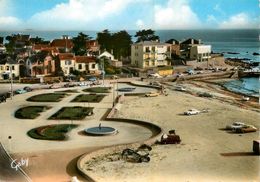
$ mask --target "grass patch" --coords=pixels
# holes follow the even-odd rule
[[[86,92],[101,93],[109,93],[111,88],[109,87],[93,87],[85,89],[82,91]]]
[[[66,133],[67,133],[71,130],[77,127],[79,125],[71,124],[61,124],[59,125],[50,125],[38,127],[30,130],[27,133],[31,138],[45,140],[65,140],[66,138]]]
[[[63,120],[81,120],[85,118],[87,116],[89,116],[93,114],[93,107],[84,107],[77,106],[73,107],[64,107],[62,108],[48,119]]]
[[[83,94],[79,95],[72,100],[71,102],[88,102],[97,103],[101,101],[105,96],[105,95],[88,94],[87,94]]]
[[[73,90],[65,90],[59,91],[55,91],[55,93],[79,93],[79,91],[75,89],[71,89]]]
[[[15,117],[21,119],[33,119],[37,118],[40,114],[42,112],[48,109],[50,109],[50,107],[44,106],[26,106],[28,107],[24,107],[19,109],[15,112]]]
[[[46,94],[41,94],[33,96],[27,99],[27,101],[38,102],[58,102],[68,94],[64,93],[48,93]]]

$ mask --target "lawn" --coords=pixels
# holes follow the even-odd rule
[[[93,107],[84,107],[77,106],[73,107],[64,107],[62,108],[48,119],[63,120],[81,120],[85,118],[87,116],[89,116],[93,114]]]
[[[38,102],[58,102],[68,94],[64,93],[48,93],[46,94],[41,94],[33,96],[27,99],[27,101]]]
[[[101,101],[105,96],[105,95],[88,94],[87,94],[83,94],[79,95],[72,100],[71,102],[88,102],[97,103]]]
[[[55,93],[79,93],[79,91],[75,89],[70,89],[72,90],[67,90],[55,91]]]
[[[109,93],[111,88],[109,87],[93,87],[85,89],[82,91],[86,92],[101,93]]]
[[[66,133],[73,129],[77,127],[79,125],[71,124],[61,124],[59,125],[51,125],[43,126],[32,129],[26,133],[31,137],[31,138],[45,140],[65,140],[66,138]]]
[[[26,106],[28,107],[24,107],[19,109],[15,112],[15,117],[21,119],[33,119],[37,118],[40,114],[42,112],[48,109],[50,109],[50,107],[44,106]]]

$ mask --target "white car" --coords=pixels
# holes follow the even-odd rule
[[[200,111],[196,109],[189,109],[189,110],[184,112],[184,115],[196,115],[200,113]]]
[[[232,130],[235,130],[241,128],[245,126],[245,123],[239,122],[235,122],[230,125],[228,125],[227,124],[226,129]]]
[[[180,91],[186,91],[186,88],[185,88],[181,86],[177,86],[176,85],[175,90]]]
[[[151,73],[153,74],[149,74],[148,77],[155,78],[162,78],[162,76],[157,73]]]

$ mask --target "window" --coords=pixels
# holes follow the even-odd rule
[[[138,49],[138,46],[135,46],[135,49]]]
[[[170,46],[167,46],[167,51],[170,52],[171,48]]]
[[[3,66],[0,66],[0,70],[3,70]]]
[[[15,70],[15,66],[12,66],[12,70]]]
[[[150,52],[150,51],[149,47],[145,47],[145,52]]]
[[[154,53],[155,51],[155,47],[153,45],[152,50]]]
[[[92,69],[95,69],[96,65],[97,64],[92,64]]]
[[[78,69],[82,69],[82,64],[79,64],[78,67]]]
[[[9,66],[6,66],[6,70],[9,70]]]
[[[71,60],[66,60],[65,63],[65,65],[71,65]]]

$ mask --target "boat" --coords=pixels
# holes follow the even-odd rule
[[[117,91],[126,92],[130,92],[136,89],[135,87],[123,87],[125,88],[121,88],[117,89]]]

